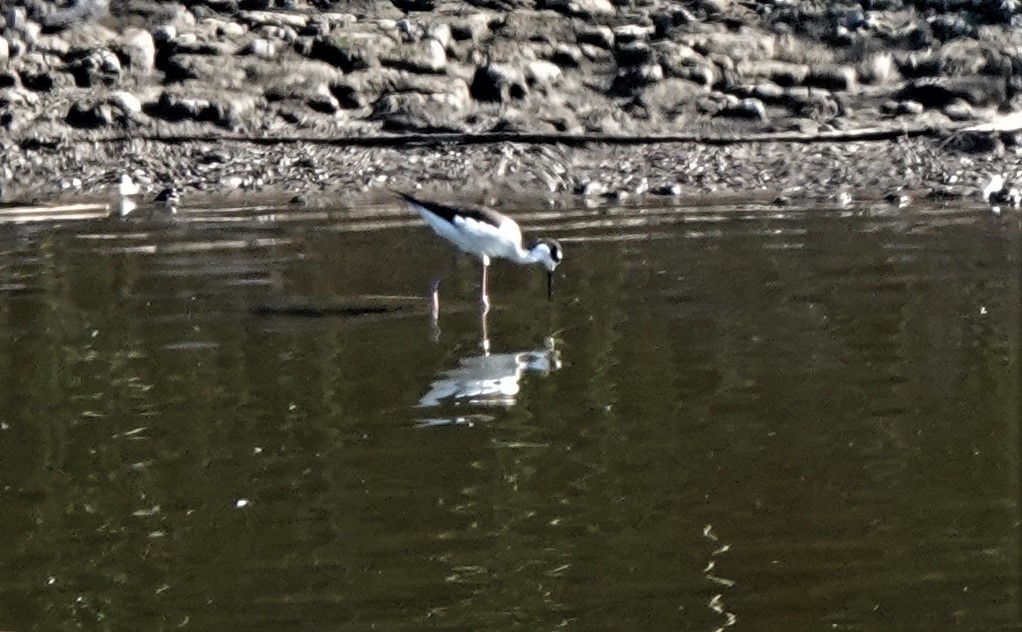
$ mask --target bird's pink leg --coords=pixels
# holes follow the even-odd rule
[[[485,309],[489,309],[490,305],[487,286],[488,272],[488,263],[484,261],[483,264],[482,285],[481,302]]]
[[[438,320],[440,307],[439,298],[439,288],[441,281],[447,277],[454,268],[457,262],[457,255],[455,254],[452,258],[449,264],[433,282],[431,286],[430,295],[431,311],[431,315],[434,322]]]
[[[438,321],[440,307],[439,300],[439,286],[440,282],[439,279],[433,283],[430,296],[431,302],[431,317],[434,322]]]
[[[490,343],[488,333],[488,319],[489,307],[484,305],[480,315],[481,323],[481,340],[480,345],[484,353],[488,354],[490,350]]]

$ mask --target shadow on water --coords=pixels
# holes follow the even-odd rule
[[[448,629],[716,629],[1015,630],[1020,626],[1020,218],[972,208],[773,209],[739,205],[524,210],[515,214],[527,233],[557,236],[566,249],[551,304],[542,271],[496,263],[490,274],[492,312],[479,313],[477,263],[465,258],[445,282],[439,330],[431,324],[426,293],[434,272],[450,262],[450,250],[399,204],[325,211],[235,204],[165,213],[142,207],[124,218],[94,209],[0,209],[0,584],[0,629],[395,630]]]

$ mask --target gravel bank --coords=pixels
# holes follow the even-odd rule
[[[1011,113],[1022,109],[1022,6],[1013,0],[875,0],[862,2],[525,0],[342,2],[291,0],[203,0],[187,3],[85,0],[64,8],[44,1],[0,1],[0,201],[107,196],[126,172],[149,194],[174,184],[184,196],[239,193],[298,196],[302,202],[357,201],[392,187],[508,192],[526,196],[579,194],[596,197],[730,193],[778,198],[831,199],[845,189],[857,198],[908,193],[942,199],[976,195],[993,174],[1002,173],[1010,187],[1022,178],[1022,137]]]

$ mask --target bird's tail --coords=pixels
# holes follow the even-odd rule
[[[394,189],[390,189],[391,193],[403,199],[407,202],[414,204],[422,204],[419,200],[412,196],[402,191]]]

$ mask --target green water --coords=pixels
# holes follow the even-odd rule
[[[1018,216],[996,217],[981,209],[760,209],[743,207],[575,209],[517,213],[527,232],[561,237],[567,254],[548,304],[543,271],[496,263],[489,278],[494,306],[484,324],[477,304],[478,266],[466,258],[442,285],[439,328],[432,328],[424,296],[434,272],[447,266],[451,254],[416,218],[397,206],[324,212],[266,208],[183,209],[177,216],[74,219],[0,213],[0,551],[0,630],[644,630],[1018,630],[1020,616],[1020,234]]]

